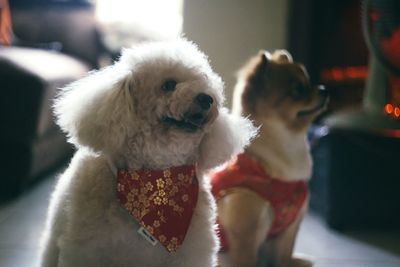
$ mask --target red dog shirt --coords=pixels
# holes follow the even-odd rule
[[[288,182],[273,178],[267,175],[263,167],[255,160],[244,154],[240,154],[234,162],[230,163],[224,170],[211,174],[212,191],[217,200],[230,193],[228,189],[235,187],[243,187],[254,191],[271,204],[274,214],[274,220],[272,226],[267,235],[268,238],[275,236],[285,230],[297,217],[299,212],[307,198],[308,194],[307,182],[303,181]],[[220,231],[221,249],[227,249],[228,245],[221,225],[219,225]]]

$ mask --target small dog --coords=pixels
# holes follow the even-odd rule
[[[192,42],[182,39],[172,41],[146,43],[124,50],[119,61],[112,66],[91,74],[63,89],[55,103],[55,112],[58,124],[68,135],[69,141],[77,147],[77,151],[66,171],[61,175],[51,199],[46,229],[44,234],[41,266],[61,266],[65,267],[92,266],[138,266],[142,267],[163,266],[184,266],[199,267],[216,266],[218,242],[215,231],[215,204],[210,189],[209,181],[202,177],[206,171],[225,162],[241,151],[257,132],[250,121],[242,117],[230,114],[223,107],[223,81],[212,70],[205,55]]]
[[[224,169],[211,175],[211,180],[214,195],[217,199],[218,215],[222,246],[228,253],[221,253],[222,262],[229,266],[255,266],[261,257],[257,255],[266,256],[267,266],[282,267],[312,266],[311,261],[292,256],[295,239],[302,218],[307,208],[308,200],[307,181],[311,174],[312,164],[306,135],[308,127],[313,120],[326,106],[328,98],[322,87],[311,86],[306,69],[300,64],[294,63],[290,54],[282,49],[270,55],[267,51],[261,51],[246,64],[239,74],[239,78],[235,88],[233,107],[234,112],[251,117],[255,125],[260,126],[260,134],[249,147]]]

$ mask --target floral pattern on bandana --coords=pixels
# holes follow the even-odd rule
[[[197,202],[198,194],[198,183],[195,174],[195,165],[172,167],[165,170],[118,170],[117,177],[117,195],[120,203],[140,224],[170,252],[175,252],[183,242],[190,224],[193,213]]]

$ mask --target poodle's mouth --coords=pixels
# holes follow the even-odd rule
[[[162,120],[165,124],[190,132],[195,132],[208,122],[208,118],[207,113],[203,112],[196,112],[192,113],[188,112],[188,113],[184,114],[183,119],[179,120],[176,119],[171,117],[165,116]]]
[[[215,117],[214,114],[216,114],[215,110],[214,99],[209,95],[204,93],[200,93],[194,97],[193,102],[186,111],[177,116],[163,116],[162,121],[165,125],[174,127],[187,132],[195,132],[201,129]]]

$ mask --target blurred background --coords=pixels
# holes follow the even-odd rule
[[[295,60],[306,65],[313,84],[324,84],[330,93],[331,100],[326,112],[315,121],[309,133],[314,164],[314,173],[310,184],[312,197],[310,211],[301,230],[296,250],[316,256],[317,266],[400,266],[400,125],[400,50],[400,2],[387,0],[374,1],[348,0],[255,0],[249,1],[231,0],[0,0],[0,126],[0,200],[0,266],[35,266],[37,244],[43,225],[49,196],[58,173],[62,171],[72,154],[73,149],[53,121],[51,110],[52,101],[58,88],[83,76],[88,71],[109,65],[119,57],[121,49],[144,41],[172,39],[182,35],[198,44],[207,55],[215,71],[221,75],[226,84],[227,107],[231,106],[232,91],[236,81],[236,72],[252,56],[260,50],[288,49]]]

